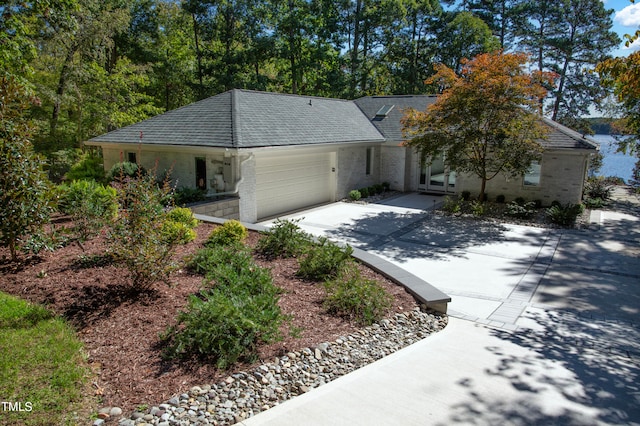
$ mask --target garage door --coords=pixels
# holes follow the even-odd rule
[[[333,201],[334,193],[332,153],[321,153],[319,154],[295,155],[260,158],[256,158],[256,188],[257,210],[259,219],[314,205]]]

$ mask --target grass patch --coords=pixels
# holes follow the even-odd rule
[[[66,322],[60,318],[55,317],[44,308],[0,292],[0,401],[13,404],[11,405],[0,403],[0,425],[71,425],[80,423],[78,412],[85,412],[87,407],[82,406],[86,396],[89,370],[82,355],[82,345]]]

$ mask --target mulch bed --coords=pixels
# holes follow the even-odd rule
[[[171,287],[158,282],[150,291],[142,293],[133,292],[125,269],[99,260],[107,248],[105,238],[100,236],[83,244],[84,251],[76,244],[25,259],[21,265],[10,264],[8,250],[0,247],[0,290],[32,302],[42,304],[58,315],[64,316],[76,330],[84,345],[88,360],[95,373],[91,381],[92,390],[100,406],[117,406],[123,408],[125,414],[144,404],[151,406],[162,402],[197,385],[216,383],[236,371],[249,369],[253,365],[239,364],[230,370],[222,371],[209,364],[196,361],[166,361],[161,358],[162,343],[158,335],[175,322],[178,312],[184,309],[189,295],[198,292],[203,278],[182,268],[171,276]],[[360,327],[352,321],[328,315],[321,306],[324,293],[322,285],[302,280],[295,276],[297,269],[297,259],[270,261],[256,259],[260,265],[271,268],[274,282],[285,290],[279,302],[284,313],[293,315],[293,326],[301,330],[298,338],[287,336],[281,341],[260,347],[258,365],[288,352],[310,347],[356,331]],[[412,310],[418,305],[414,298],[402,288],[363,266],[363,275],[379,281],[394,298],[392,313]],[[202,223],[197,230],[197,240],[179,248],[176,257],[181,260],[198,250],[215,225]],[[250,233],[247,244],[253,247],[260,237],[258,233]],[[68,226],[63,217],[56,226]]]

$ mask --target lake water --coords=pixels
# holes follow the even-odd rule
[[[600,171],[597,175],[606,177],[610,176],[621,177],[627,182],[631,178],[633,169],[637,158],[633,155],[627,155],[616,152],[617,146],[616,140],[611,135],[595,135],[591,137],[600,144],[600,152],[604,155],[603,164]]]

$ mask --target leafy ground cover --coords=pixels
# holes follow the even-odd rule
[[[197,238],[188,244],[179,246],[174,260],[183,265],[170,275],[170,286],[158,282],[145,291],[134,291],[124,268],[113,265],[105,255],[106,245],[104,234],[91,238],[80,246],[75,243],[51,252],[43,252],[18,266],[10,262],[8,249],[0,249],[0,290],[45,307],[56,316],[63,318],[75,331],[84,348],[82,353],[79,348],[74,352],[78,365],[85,363],[91,371],[88,386],[79,392],[92,398],[85,407],[120,406],[126,414],[140,406],[157,404],[192,386],[217,382],[238,370],[243,370],[286,353],[319,344],[356,331],[361,326],[349,317],[330,315],[324,305],[325,290],[322,284],[299,277],[298,258],[270,259],[255,256],[256,263],[271,270],[274,284],[283,290],[278,303],[284,315],[290,315],[293,323],[285,325],[299,331],[293,336],[285,332],[283,340],[259,346],[256,363],[237,363],[227,370],[218,369],[214,364],[195,359],[168,359],[162,355],[166,345],[159,336],[175,323],[179,313],[187,308],[189,297],[201,289],[203,277],[190,271],[183,260],[203,247],[215,225],[201,223],[197,229]],[[392,297],[390,315],[415,308],[418,304],[404,289],[359,265],[362,277],[378,281]],[[68,406],[45,395],[42,400],[66,412]],[[255,247],[262,236],[250,232],[245,242],[250,247]],[[27,401],[35,396],[28,386],[19,397]],[[55,227],[69,226],[68,218],[57,218]],[[78,356],[85,353],[85,361]]]
[[[79,419],[89,414],[91,402],[84,397],[89,393],[88,380],[90,370],[83,355],[82,344],[77,338],[73,329],[61,317],[56,317],[46,309],[0,292],[0,386],[3,405],[0,410],[0,425],[74,425],[79,423]]]

